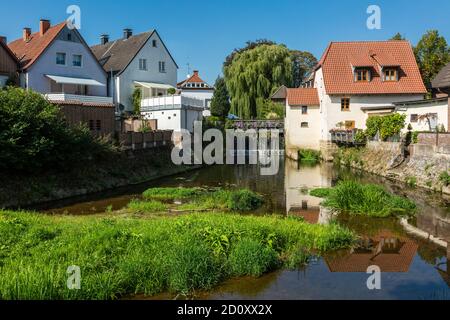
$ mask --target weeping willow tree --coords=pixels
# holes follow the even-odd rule
[[[264,104],[265,100],[269,98],[273,92],[283,85],[290,86],[292,82],[292,63],[290,51],[284,45],[260,45],[253,49],[236,54],[230,64],[224,67],[224,74],[226,83],[231,99],[231,112],[243,119],[255,119],[258,115],[258,107]]]

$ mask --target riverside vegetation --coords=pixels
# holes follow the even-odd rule
[[[380,186],[371,184],[362,184],[352,181],[342,181],[333,188],[324,188],[311,190],[310,195],[325,199],[322,205],[329,208],[342,211],[356,215],[366,215],[370,217],[376,217],[383,218],[393,216],[411,215],[415,213],[416,209],[415,203],[405,198],[388,193],[385,189]]]
[[[155,207],[151,206],[147,208],[139,207],[148,214],[144,215],[110,213],[104,216],[77,217],[69,216],[45,216],[27,212],[0,211],[0,299],[117,299],[136,294],[153,295],[164,292],[188,294],[196,290],[208,290],[230,277],[251,276],[257,277],[278,268],[295,268],[308,261],[309,254],[350,247],[356,238],[352,232],[336,224],[326,225],[310,225],[297,218],[244,216],[233,213],[195,213],[176,217],[153,215]],[[81,290],[68,290],[66,285],[68,277],[67,270],[69,266],[79,266],[81,270]]]

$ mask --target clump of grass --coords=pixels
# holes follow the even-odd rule
[[[94,217],[45,216],[24,212],[0,211],[0,300],[66,300],[117,299],[135,294],[155,295],[163,292],[180,293],[189,293],[195,290],[207,290],[233,275],[250,275],[257,276],[281,266],[290,265],[301,258],[298,252],[308,254],[350,247],[356,238],[348,229],[332,224],[327,226],[315,225],[281,217],[258,217],[224,214],[193,214],[188,216],[125,219],[111,214],[108,218]],[[81,290],[69,290],[66,285],[68,278],[67,270],[69,266],[79,266],[81,270]]]
[[[168,207],[164,204],[158,201],[147,201],[133,200],[128,204],[127,208],[133,211],[138,212],[158,212],[167,211]]]
[[[302,149],[298,151],[299,157],[299,159],[301,162],[314,163],[320,162],[321,158],[321,154],[320,151],[313,150],[309,149]]]
[[[156,200],[165,201],[176,200],[180,200],[197,196],[203,193],[205,191],[200,188],[151,188],[143,193],[143,197],[148,200]]]
[[[398,215],[410,215],[415,213],[416,207],[415,203],[406,198],[400,197],[389,193],[380,186],[371,184],[363,184],[352,181],[342,181],[335,187],[324,192],[324,190],[312,191],[312,193],[323,196],[325,200],[322,205],[333,209],[347,212],[351,214],[360,215],[366,215],[372,217],[386,217]]]
[[[415,188],[417,185],[417,178],[414,176],[410,176],[408,177],[407,177],[405,181],[408,186],[412,188]]]
[[[233,190],[227,190],[219,189],[213,192],[207,193],[195,199],[190,203],[180,206],[180,210],[219,210],[242,211],[250,211],[258,209],[262,205],[263,201],[262,196],[247,189]]]
[[[321,198],[325,198],[329,196],[332,191],[332,189],[330,188],[319,188],[311,190],[309,194],[314,197]]]

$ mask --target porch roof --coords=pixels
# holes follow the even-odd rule
[[[60,76],[51,75],[47,75],[45,76],[59,84],[68,84],[81,85],[100,86],[104,87],[106,85],[99,82],[93,79],[83,78],[70,77]]]

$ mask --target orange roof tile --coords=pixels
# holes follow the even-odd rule
[[[322,57],[316,69],[321,67],[323,70],[325,87],[327,94],[425,94],[426,90],[410,43],[406,41],[381,41],[377,42],[332,42]],[[359,66],[367,66],[368,63],[372,68],[372,78],[370,82],[355,82],[352,67]],[[386,82],[382,81],[381,66],[400,66],[400,77],[398,82]]]
[[[64,27],[66,26],[66,22],[63,22],[48,29],[48,31],[42,36],[37,32],[32,34],[29,41],[25,41],[21,38],[14,41],[9,44],[9,47],[14,53],[19,60],[22,68],[25,69],[29,68],[40,56],[53,41]]]
[[[288,104],[292,106],[299,105],[320,105],[320,100],[318,94],[318,92],[316,88],[290,88],[288,89],[287,90],[287,94]]]

